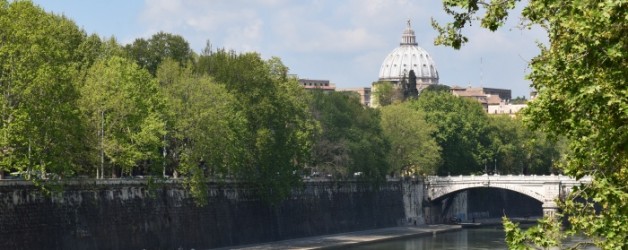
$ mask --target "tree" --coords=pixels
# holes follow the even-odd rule
[[[414,71],[415,70],[410,70],[409,74],[408,81],[406,88],[404,90],[404,100],[412,99],[416,99],[418,96],[418,90],[416,87],[416,75]]]
[[[511,101],[512,104],[526,104],[528,100],[524,97],[526,96],[520,96],[513,98]]]
[[[413,175],[418,174],[427,175],[436,174],[436,169],[441,160],[440,147],[432,137],[432,135],[435,131],[435,126],[427,123],[425,120],[425,114],[420,110],[411,108],[408,102],[391,105],[381,108],[382,117],[381,122],[384,134],[390,143],[391,147],[387,159],[391,166],[391,171],[399,173],[403,175]]]
[[[225,178],[241,165],[240,156],[244,154],[241,135],[246,127],[245,118],[241,112],[237,112],[238,102],[232,94],[228,93],[224,86],[214,82],[210,77],[193,74],[190,66],[183,68],[175,61],[167,58],[158,68],[157,75],[161,89],[166,98],[166,117],[167,143],[165,151],[170,163],[172,171],[177,171],[182,174],[190,191],[198,204],[205,204],[207,196],[207,183],[208,177],[219,178]]]
[[[628,47],[628,4],[624,1],[609,0],[595,1],[569,1],[544,0],[528,2],[522,12],[526,27],[537,25],[544,29],[549,37],[549,46],[539,45],[542,51],[530,63],[531,72],[528,76],[539,96],[529,103],[529,108],[524,112],[525,120],[534,127],[556,135],[562,135],[567,138],[569,147],[566,162],[559,167],[567,174],[577,178],[587,175],[592,176],[592,183],[574,190],[561,206],[564,215],[568,215],[572,230],[584,233],[598,246],[605,249],[622,249],[628,247],[628,207],[624,205],[628,197],[628,149],[628,93],[627,89]],[[518,0],[482,2],[477,0],[453,0],[444,2],[444,9],[454,17],[454,21],[444,26],[433,23],[440,35],[435,42],[459,48],[467,39],[460,31],[473,20],[477,20],[476,16],[479,11],[485,14],[480,18],[482,27],[494,30],[500,27]],[[507,232],[510,238],[532,238],[530,232],[523,234],[511,228]]]
[[[46,13],[40,8],[27,1],[3,1],[0,5],[0,70],[0,177],[4,171],[17,171],[30,179],[46,178],[46,173],[61,176],[71,176],[81,169],[86,150],[84,146],[84,125],[76,109],[76,102],[79,95],[73,81],[77,76],[81,62],[81,54],[77,49],[84,40],[86,35],[71,21],[64,17]]]
[[[426,121],[436,127],[433,136],[442,149],[442,161],[436,172],[441,175],[456,174],[467,174],[483,172],[487,164],[494,159],[488,149],[489,144],[488,131],[488,118],[486,113],[478,102],[475,100],[464,98],[454,96],[450,93],[439,91],[422,91],[416,102],[411,103],[411,106],[424,112]]]
[[[383,81],[373,83],[372,102],[372,106],[375,107],[382,106],[386,106],[402,100],[403,96],[403,92],[392,83]]]
[[[494,165],[491,169],[496,168],[500,174],[535,174],[542,175],[549,174],[554,170],[553,165],[559,163],[562,159],[564,149],[560,146],[561,138],[552,138],[542,131],[532,130],[524,125],[520,118],[512,118],[506,115],[491,115],[489,120],[490,124],[489,135],[491,143],[489,149],[493,154]]]
[[[125,49],[130,57],[134,59],[139,66],[148,70],[153,75],[155,75],[158,67],[165,58],[170,58],[174,60],[184,67],[192,60],[194,54],[190,48],[188,42],[181,36],[163,32],[158,32],[148,39],[138,38],[131,44],[126,45]]]
[[[388,141],[384,138],[381,127],[379,111],[364,107],[360,102],[358,96],[353,93],[339,92],[328,93],[320,91],[313,91],[311,100],[310,109],[322,128],[317,135],[312,154],[312,160],[315,170],[330,174],[337,178],[342,179],[350,177],[357,172],[361,172],[364,178],[377,181],[382,180],[389,169],[385,158],[388,152],[389,146]]]
[[[350,96],[340,92],[336,92],[326,93],[322,91],[311,91],[310,108],[314,118],[317,120],[320,127],[316,134],[314,146],[312,150],[311,162],[313,171],[328,174],[339,177],[346,177],[350,174],[348,168],[352,163],[349,146],[349,140],[347,137],[347,132],[352,126],[352,120],[349,106]]]
[[[445,92],[449,93],[451,92],[451,88],[449,86],[440,84],[431,84],[427,86],[423,91],[441,92]]]
[[[293,187],[300,183],[300,177],[298,173],[302,171],[310,155],[310,150],[313,144],[313,134],[316,127],[315,123],[308,111],[304,90],[298,83],[296,79],[286,77],[287,69],[278,59],[272,59],[268,61],[262,60],[257,53],[240,53],[220,51],[205,54],[200,56],[199,61],[204,63],[197,65],[197,72],[212,76],[218,83],[223,84],[229,93],[233,94],[240,103],[237,107],[237,112],[241,112],[246,120],[246,128],[243,132],[243,154],[240,156],[244,163],[233,173],[238,177],[248,181],[256,187],[262,197],[273,203],[287,196]]]
[[[100,178],[104,177],[104,165],[109,163],[111,168],[110,173],[112,177],[119,176],[119,174],[129,173],[142,162],[150,165],[159,162],[159,150],[162,144],[162,137],[164,133],[164,122],[161,114],[163,110],[163,100],[158,91],[156,82],[147,71],[141,69],[134,63],[127,59],[116,56],[104,58],[94,63],[87,75],[85,83],[81,87],[81,96],[79,102],[82,113],[88,118],[90,131],[90,135],[96,137],[91,140],[99,143],[94,153],[100,154],[100,166],[96,173]]]
[[[86,74],[89,69],[96,61],[104,58],[108,58],[112,56],[117,56],[124,57],[125,53],[122,46],[116,41],[115,36],[108,39],[101,39],[97,34],[90,35],[79,45],[78,50],[81,56],[81,60],[80,69],[82,78]],[[84,78],[76,81],[79,82],[84,81]]]

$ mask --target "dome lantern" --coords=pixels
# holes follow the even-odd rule
[[[407,20],[407,26],[402,35],[402,37],[400,45],[409,45],[418,46],[418,44],[416,41],[416,37],[414,31],[411,27],[411,23],[410,20]]]

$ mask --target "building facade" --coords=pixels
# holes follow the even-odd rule
[[[367,106],[371,106],[371,88],[369,87],[362,87],[358,88],[347,88],[337,89],[337,91],[349,92],[353,92],[357,93],[360,97],[360,101],[363,105]]]
[[[313,90],[313,89],[325,91],[332,91],[332,92],[336,90],[335,84],[331,83],[330,82],[329,80],[325,80],[305,79],[299,79],[299,84],[308,90]]]

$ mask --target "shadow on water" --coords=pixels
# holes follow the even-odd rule
[[[504,240],[505,236],[503,228],[496,226],[497,227],[476,228],[438,234],[434,236],[421,236],[413,238],[407,238],[356,246],[345,249],[358,250],[369,250],[382,249],[399,250],[422,249],[508,249]],[[582,241],[582,238],[577,237],[565,243],[572,243]],[[588,249],[598,249],[596,248],[585,248]]]

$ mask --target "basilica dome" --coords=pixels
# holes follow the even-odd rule
[[[410,21],[408,21],[407,26],[402,35],[400,46],[393,50],[384,60],[380,69],[379,76],[379,81],[399,82],[405,76],[407,80],[410,70],[414,70],[417,80],[417,85],[430,84],[438,84],[439,76],[433,60],[429,54],[422,48],[417,45],[415,34],[410,25]]]

